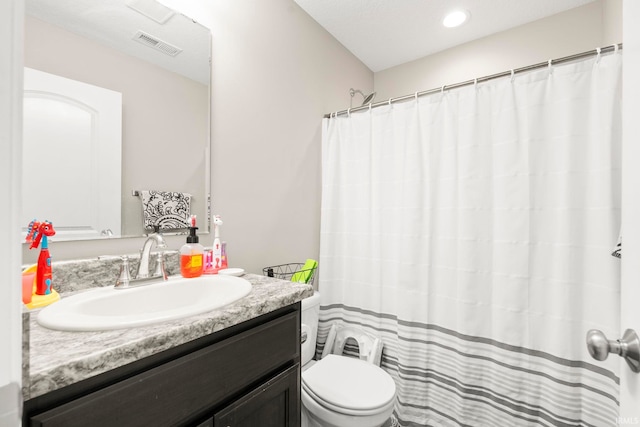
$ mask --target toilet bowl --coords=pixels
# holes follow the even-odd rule
[[[302,360],[303,366],[301,390],[302,404],[302,427],[377,427],[385,423],[390,417],[393,411],[396,394],[395,383],[389,374],[379,367],[382,349],[382,343],[378,338],[358,328],[333,325],[328,335],[321,358],[317,362],[313,358],[315,351],[320,297],[317,292],[313,296],[302,301]],[[342,356],[345,344],[351,338],[358,344],[359,358]]]

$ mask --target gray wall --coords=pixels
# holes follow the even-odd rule
[[[378,101],[431,89],[545,61],[621,42],[622,38],[622,0],[598,0],[584,6],[569,10],[556,15],[473,41],[417,60],[375,73],[375,87]]]
[[[291,0],[228,0],[209,2],[190,0],[166,3],[212,29],[213,41],[212,140],[212,213],[221,215],[224,224],[221,229],[221,239],[227,242],[229,265],[260,273],[265,266],[291,262],[303,262],[308,258],[319,259],[321,118],[324,113],[345,107],[350,102],[349,87],[373,90],[373,73],[324,30]]]

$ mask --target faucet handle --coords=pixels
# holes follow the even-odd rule
[[[129,286],[131,279],[129,268],[129,257],[125,255],[121,257],[122,263],[120,267],[119,277],[116,281],[115,288],[125,288]]]
[[[164,281],[168,279],[164,258],[164,252],[159,252],[157,253],[156,254],[156,262],[155,269],[153,275],[153,277],[162,277]]]

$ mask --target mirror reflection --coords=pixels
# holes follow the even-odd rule
[[[210,33],[205,27],[153,0],[27,0],[25,26],[25,129],[22,220],[25,228],[33,218],[52,221],[58,232],[53,240],[65,240],[138,236],[145,234],[142,198],[136,194],[149,190],[190,194],[190,213],[198,216],[199,234],[209,231]],[[94,96],[108,99],[107,104],[93,100]]]

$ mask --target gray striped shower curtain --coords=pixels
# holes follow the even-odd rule
[[[474,427],[549,426],[615,426],[618,409],[618,359],[594,364],[584,345],[586,331],[595,327],[614,337],[619,329],[619,259],[610,256],[620,232],[621,94],[621,51],[440,93],[323,120],[321,240],[319,286],[321,303],[318,351],[333,323],[361,326],[384,340],[382,367],[392,375],[398,388],[394,415],[402,426],[469,426]]]

